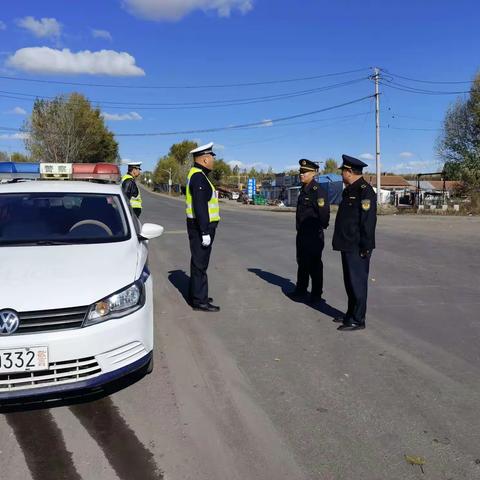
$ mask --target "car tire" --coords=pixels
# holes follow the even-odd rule
[[[154,366],[154,361],[153,354],[151,358],[145,367],[145,372],[146,374],[150,374],[153,372]]]

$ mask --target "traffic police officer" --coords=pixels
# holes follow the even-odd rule
[[[323,272],[322,253],[324,246],[324,231],[329,225],[330,209],[327,192],[313,179],[318,172],[318,164],[307,159],[299,160],[300,168],[300,178],[302,185],[298,199],[296,214],[296,227],[297,231],[296,244],[296,254],[298,267],[296,289],[288,296],[295,300],[302,300],[306,296],[310,277],[312,284],[310,300],[314,304],[322,301],[323,283]]]
[[[365,328],[365,322],[367,302],[368,278],[371,253],[375,246],[376,208],[376,195],[373,189],[365,180],[362,175],[362,169],[367,166],[363,161],[347,155],[342,155],[343,163],[341,167],[343,181],[345,185],[336,218],[333,239],[333,249],[341,252],[344,282],[348,299],[348,307],[345,316],[335,319],[336,322],[344,322],[337,330],[346,331],[353,331]]]
[[[212,304],[212,300],[208,295],[208,284],[207,271],[213,242],[220,217],[219,212],[218,193],[207,176],[213,168],[215,155],[213,151],[213,142],[194,149],[190,152],[193,156],[194,164],[188,174],[186,184],[186,206],[187,226],[191,255],[190,273],[189,300],[193,309],[208,312],[218,312],[220,308]]]
[[[140,217],[142,210],[142,201],[140,191],[136,183],[136,179],[141,173],[141,162],[129,162],[128,165],[128,169],[127,173],[122,178],[122,189],[129,200],[132,208],[137,217]]]

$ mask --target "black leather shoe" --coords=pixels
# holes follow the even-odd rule
[[[309,303],[314,304],[319,304],[325,302],[325,300],[320,296],[322,295],[317,295],[311,294],[309,299]]]
[[[348,323],[338,327],[337,330],[342,331],[352,331],[361,330],[365,329],[365,324],[349,323]]]
[[[346,320],[344,316],[339,316],[341,317],[334,317],[332,321],[336,323],[345,323],[345,319]]]
[[[192,300],[190,299],[188,299],[188,304],[191,306],[195,305],[194,304]],[[213,298],[209,297],[207,299],[207,303],[211,303],[213,302]]]
[[[298,302],[304,301],[306,299],[307,293],[306,291],[300,291],[296,289],[286,294],[291,300]]]
[[[206,304],[200,304],[194,305],[193,304],[192,309],[196,311],[213,312],[217,312],[220,311],[220,307],[218,306],[213,305],[210,303],[204,303]]]

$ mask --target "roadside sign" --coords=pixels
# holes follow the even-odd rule
[[[248,179],[247,188],[247,193],[249,198],[253,198],[256,194],[256,179],[254,178],[250,178]]]

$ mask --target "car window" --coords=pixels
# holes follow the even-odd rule
[[[52,244],[77,243],[99,243],[121,241],[130,238],[130,231],[124,209],[119,195],[100,194],[52,193],[18,193],[13,194],[0,194],[0,245],[48,243]]]

